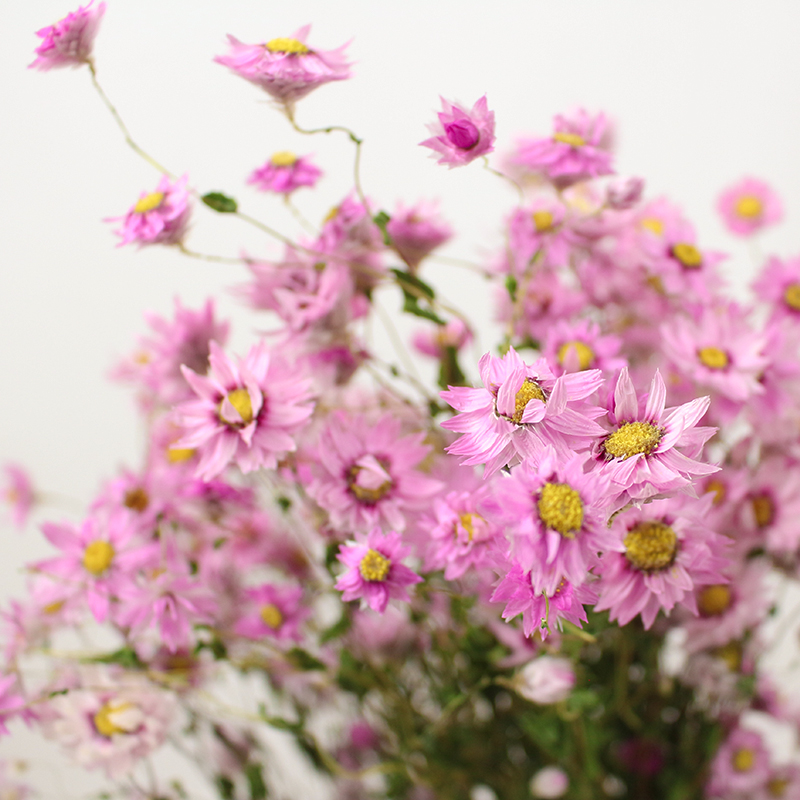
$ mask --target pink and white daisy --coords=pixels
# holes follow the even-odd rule
[[[191,209],[188,203],[187,176],[185,175],[173,183],[168,175],[163,175],[155,191],[150,193],[143,192],[137,202],[124,216],[109,218],[105,221],[122,221],[122,226],[114,232],[122,238],[117,247],[135,242],[140,246],[156,244],[173,245],[181,243],[187,231]]]
[[[238,634],[254,640],[270,637],[282,642],[289,641],[300,641],[302,636],[299,629],[300,625],[310,612],[301,605],[303,594],[302,586],[279,586],[271,584],[264,584],[256,588],[247,590],[246,595],[248,602],[247,610],[235,624],[234,631]]]
[[[41,29],[35,34],[44,41],[35,50],[37,57],[28,67],[45,71],[53,68],[68,67],[75,67],[90,63],[93,45],[106,6],[105,2],[101,2],[96,7],[92,8],[94,0],[92,0],[85,6],[79,7],[77,11],[72,12],[55,24]]]
[[[373,610],[383,614],[390,598],[409,601],[407,587],[423,581],[421,577],[400,561],[409,554],[409,548],[403,545],[400,533],[393,531],[383,534],[379,527],[375,527],[365,536],[357,536],[355,540],[341,546],[337,559],[349,568],[336,582],[335,588],[343,592],[342,601],[362,600]]]
[[[233,461],[246,473],[262,468],[276,469],[280,458],[297,449],[293,435],[305,425],[313,411],[309,379],[300,375],[281,359],[270,353],[262,342],[252,347],[246,357],[237,364],[213,340],[210,344],[209,373],[203,376],[184,366],[181,372],[199,398],[185,402],[176,407],[176,415],[186,433],[174,446],[178,448],[197,448],[200,457],[195,476],[207,481],[218,475]]]
[[[778,319],[787,319],[796,324],[800,322],[800,257],[783,260],[773,256],[767,262],[760,276],[753,284],[753,289],[757,296],[769,304],[772,316]]]
[[[469,112],[465,107],[450,102],[440,97],[443,110],[437,113],[437,121],[426,126],[433,135],[419,144],[435,151],[432,155],[441,164],[446,164],[451,168],[468,164],[472,161],[493,151],[495,138],[494,130],[495,126],[494,112],[489,111],[485,94],[473,106]]]
[[[246,181],[261,191],[281,194],[287,197],[301,187],[313,187],[322,175],[322,171],[311,162],[308,156],[297,156],[293,153],[288,151],[275,152],[264,165],[252,172]]]
[[[584,371],[590,369],[598,369],[608,375],[612,375],[626,366],[625,359],[618,356],[623,342],[618,336],[602,334],[599,325],[589,320],[581,320],[573,322],[562,320],[548,328],[542,347],[542,354],[553,367],[554,373]]]
[[[512,261],[510,268],[513,275],[521,277],[529,273],[534,262],[540,266],[557,268],[569,263],[570,252],[575,240],[567,221],[567,208],[561,201],[553,197],[545,196],[537,196],[528,207],[518,209],[513,213],[509,222],[509,254]]]
[[[530,662],[517,673],[511,681],[514,689],[523,697],[534,703],[545,705],[560,702],[567,699],[575,686],[576,678],[574,667],[569,659],[545,655],[541,655]]]
[[[717,203],[717,208],[728,230],[740,236],[748,236],[767,226],[778,222],[782,219],[783,211],[780,199],[768,184],[760,180],[747,177],[722,192]]]
[[[13,524],[20,530],[24,528],[30,513],[36,501],[36,495],[31,481],[27,471],[17,464],[7,463],[2,467],[6,477],[6,483],[0,491],[0,497],[9,507]]]
[[[306,42],[311,26],[307,25],[297,30],[291,37],[281,37],[272,39],[263,44],[247,45],[228,34],[230,49],[229,55],[215,56],[214,61],[228,67],[238,75],[260,87],[272,97],[288,107],[320,86],[333,81],[343,80],[350,77],[349,65],[344,56],[346,44],[334,50],[311,49]]]
[[[435,204],[421,202],[414,206],[407,208],[400,204],[386,225],[386,230],[391,239],[392,246],[411,270],[415,270],[430,253],[452,237],[452,229],[438,218]]]
[[[769,755],[760,733],[737,726],[720,746],[711,764],[711,775],[705,790],[710,797],[729,798],[735,796],[745,797],[750,796],[766,782],[770,772],[770,760]]]
[[[484,386],[480,388],[451,387],[439,395],[460,413],[442,423],[442,427],[464,434],[446,450],[460,458],[464,465],[486,464],[483,477],[487,478],[502,467],[518,463],[528,458],[539,461],[548,443],[565,452],[586,449],[594,438],[601,436],[604,430],[593,420],[602,414],[602,410],[583,402],[601,386],[602,376],[598,369],[556,377],[547,362],[542,358],[528,366],[511,347],[502,359],[487,353],[479,361],[479,370]]]

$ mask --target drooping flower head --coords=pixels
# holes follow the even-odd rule
[[[7,463],[3,468],[6,478],[5,486],[0,491],[0,497],[10,509],[13,524],[19,529],[23,529],[36,499],[34,489],[27,471],[17,464]]]
[[[416,269],[424,258],[434,250],[452,237],[452,231],[450,227],[437,218],[435,206],[430,203],[421,202],[414,206],[407,208],[400,204],[385,227],[390,237],[392,245],[411,270]]]
[[[54,68],[67,67],[75,67],[90,63],[93,43],[106,7],[105,2],[101,2],[96,7],[92,8],[94,0],[90,0],[88,4],[71,13],[53,25],[43,28],[35,33],[44,41],[36,48],[37,59],[28,66],[44,71]]]
[[[287,197],[302,186],[313,187],[321,176],[323,172],[311,162],[308,156],[297,156],[293,153],[288,151],[281,151],[273,154],[271,158],[262,166],[252,172],[247,181],[261,191],[281,194]]]
[[[722,192],[717,203],[717,207],[728,230],[740,236],[748,236],[769,225],[780,221],[783,214],[782,205],[779,198],[769,185],[760,180],[747,177]]]
[[[332,81],[344,80],[350,77],[349,63],[345,59],[344,53],[347,43],[334,50],[325,51],[311,48],[305,43],[311,26],[307,25],[297,30],[291,37],[276,37],[263,44],[244,44],[229,34],[230,54],[215,57],[214,61],[228,67],[240,76],[261,88],[278,101],[290,107],[294,103],[318,87]]]
[[[489,111],[485,94],[473,106],[470,110],[441,98],[443,110],[437,114],[437,121],[426,126],[433,135],[419,144],[434,150],[433,156],[441,164],[446,164],[451,168],[467,164],[479,157],[487,154],[494,149],[495,133],[494,112]]]

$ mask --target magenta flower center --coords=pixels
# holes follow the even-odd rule
[[[381,582],[385,580],[390,569],[391,563],[390,559],[375,550],[370,548],[362,559],[359,565],[359,570],[364,580],[372,582]]]
[[[648,422],[639,421],[630,423],[623,423],[618,430],[607,437],[602,445],[607,457],[625,459],[638,454],[648,455],[657,447],[663,436],[664,431]]]
[[[273,630],[279,629],[283,623],[283,615],[278,607],[273,604],[266,604],[261,606],[259,613],[261,620],[265,625]]]
[[[534,380],[530,378],[526,378],[521,387],[517,392],[515,396],[515,408],[514,413],[510,420],[517,424],[521,424],[524,411],[527,405],[531,400],[535,399],[544,403],[546,399],[544,392],[538,383]]]
[[[730,587],[724,584],[712,584],[704,587],[698,594],[697,598],[698,608],[701,614],[706,617],[722,615],[730,607],[732,600],[732,593]]]
[[[629,563],[638,570],[646,572],[653,572],[662,570],[670,566],[674,561],[678,547],[678,540],[677,536],[672,528],[660,522],[650,521],[639,523],[630,530],[624,539],[625,555]]]
[[[729,364],[729,358],[726,352],[716,347],[711,346],[698,349],[697,354],[700,362],[710,369],[715,370],[721,370],[726,368]]]
[[[786,289],[784,293],[784,300],[787,305],[794,310],[800,311],[800,284],[791,284]]]
[[[702,254],[697,247],[688,243],[677,243],[671,247],[670,253],[685,269],[697,269],[701,267],[703,261]]]
[[[445,130],[445,135],[449,142],[460,149],[468,150],[474,147],[478,142],[480,138],[480,134],[478,129],[470,120],[462,119],[448,123],[444,126]]]
[[[161,192],[153,192],[138,200],[134,207],[134,213],[143,214],[154,210],[160,206],[164,199],[165,195]]]
[[[98,576],[105,572],[110,566],[115,555],[115,549],[109,542],[102,540],[94,540],[85,549],[83,557],[83,565],[86,570],[94,576]]]
[[[123,734],[128,733],[127,729],[120,726],[112,717],[112,715],[122,712],[132,707],[132,703],[124,703],[116,704],[106,703],[93,715],[93,720],[94,726],[98,733],[105,737],[110,738],[115,734]]]
[[[274,53],[280,53],[290,55],[305,55],[310,52],[308,47],[297,39],[279,37],[268,41],[265,45],[266,49]]]
[[[556,531],[566,538],[573,539],[582,526],[584,515],[584,508],[579,493],[567,484],[555,483],[546,483],[542,488],[537,505],[541,522],[548,528]]]
[[[572,350],[577,356],[579,370],[583,371],[589,368],[595,358],[593,350],[583,342],[575,340],[563,343],[560,347],[557,356],[561,365],[564,366],[566,359]]]
[[[738,199],[735,205],[735,210],[738,216],[742,217],[749,220],[755,219],[761,215],[763,211],[763,205],[760,199],[751,195],[745,195]]]

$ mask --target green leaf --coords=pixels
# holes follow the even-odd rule
[[[263,779],[262,766],[256,763],[250,763],[245,768],[245,774],[249,787],[251,800],[265,800],[267,797],[267,789]]]
[[[387,247],[392,245],[392,241],[386,227],[391,218],[387,212],[381,210],[372,220],[381,231],[384,243]]]
[[[450,386],[463,386],[467,385],[466,378],[459,365],[457,352],[455,347],[449,346],[444,348],[440,362],[440,367],[438,380],[438,384],[442,389],[446,389]]]
[[[505,282],[505,286],[513,303],[516,301],[516,295],[518,284],[516,277],[512,275],[508,275]]]
[[[118,664],[128,669],[140,669],[145,666],[139,659],[134,650],[130,647],[124,647],[116,651],[107,655],[92,658],[91,661],[97,663],[114,664]]]
[[[433,288],[415,275],[403,270],[396,268],[389,269],[395,276],[398,284],[405,294],[409,287],[413,287],[426,296],[428,299],[433,300],[435,297],[435,292]],[[416,299],[416,294],[410,295]]]
[[[215,780],[216,786],[222,800],[233,800],[234,796],[234,783],[226,776],[222,775],[218,775]]]
[[[325,670],[326,668],[324,663],[306,651],[298,647],[293,647],[287,654],[287,659],[294,665],[302,671]]]
[[[210,192],[200,198],[206,205],[219,213],[236,213],[238,209],[238,205],[235,199],[229,197],[222,193],[216,192]]]

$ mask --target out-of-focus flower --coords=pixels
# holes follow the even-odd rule
[[[30,478],[25,470],[17,464],[8,463],[2,468],[7,480],[0,492],[0,497],[9,507],[13,524],[20,530],[24,528],[31,510],[36,500],[36,496]]]
[[[454,318],[443,326],[429,327],[415,333],[412,340],[413,345],[419,352],[437,359],[443,358],[448,348],[452,348],[457,352],[472,340],[473,336],[472,332],[461,318]]]
[[[773,317],[780,319],[788,319],[794,324],[800,323],[800,256],[784,260],[773,256],[767,262],[760,276],[753,284],[753,289],[760,298],[770,304]]]
[[[302,186],[313,187],[321,176],[323,171],[311,163],[308,156],[297,156],[293,153],[287,151],[275,152],[270,159],[262,166],[251,173],[247,180],[248,184],[254,185],[261,191],[281,194],[288,196]]]
[[[612,182],[606,189],[606,205],[615,210],[626,210],[632,208],[637,205],[641,198],[644,190],[644,180],[639,177],[631,177],[624,180]]]
[[[10,733],[5,723],[9,719],[22,713],[26,703],[25,699],[19,691],[18,678],[16,674],[8,674],[10,675],[0,676],[0,736],[9,734]]]
[[[467,164],[479,157],[487,154],[494,149],[495,133],[494,113],[489,110],[485,94],[475,103],[470,111],[441,97],[443,111],[437,114],[438,120],[426,126],[433,135],[419,144],[435,151],[432,157],[437,158],[439,164],[447,164],[450,168]]]
[[[711,764],[711,775],[706,790],[710,797],[749,796],[764,783],[770,773],[769,754],[759,733],[739,727],[733,730],[720,747]]]
[[[537,704],[553,704],[566,699],[570,694],[575,684],[576,678],[572,664],[568,659],[543,655],[526,664],[512,679],[514,689],[523,697]]]
[[[37,57],[28,67],[44,71],[54,68],[80,66],[91,62],[92,47],[106,6],[105,1],[93,8],[93,0],[88,5],[80,7],[53,25],[43,28],[35,33],[44,41],[35,50]]]
[[[738,235],[745,236],[751,235],[766,226],[779,222],[783,215],[782,204],[777,194],[764,181],[747,177],[722,192],[717,203],[717,207],[728,230]]]
[[[401,203],[385,227],[390,237],[392,245],[410,269],[414,270],[427,255],[452,237],[452,229],[436,217],[436,210],[433,204],[423,202],[406,209]]]
[[[547,766],[536,772],[531,779],[530,784],[530,791],[533,796],[545,800],[554,800],[564,795],[569,786],[569,779],[566,773],[560,768],[556,766]]]
[[[301,604],[303,589],[298,586],[278,586],[270,584],[265,584],[256,588],[247,590],[246,595],[250,604],[246,614],[239,619],[234,628],[235,632],[248,638],[256,640],[271,636],[279,641],[298,640],[302,638],[299,629],[300,624],[309,613]]]

